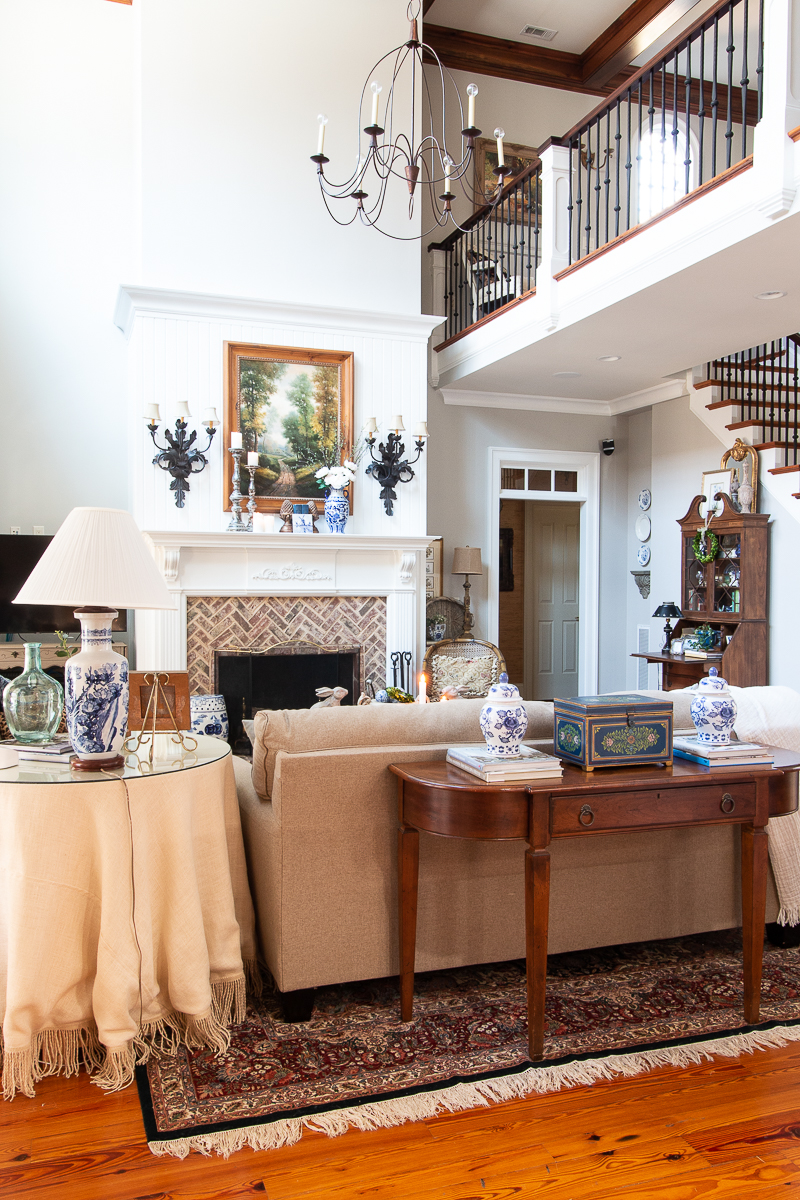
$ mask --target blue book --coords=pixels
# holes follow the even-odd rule
[[[696,754],[685,751],[673,745],[673,756],[682,759],[712,768],[737,767],[755,765],[770,765],[774,763],[774,757],[767,754],[756,756],[751,755],[722,759],[716,758],[712,759]]]

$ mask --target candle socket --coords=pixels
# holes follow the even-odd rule
[[[240,488],[242,459],[245,453],[244,449],[230,448],[229,452],[233,458],[233,489],[230,495],[232,514],[227,530],[237,532],[246,532],[248,527],[241,515],[242,511],[240,502],[243,498]]]

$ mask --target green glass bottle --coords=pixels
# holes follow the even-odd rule
[[[61,686],[42,670],[40,655],[41,643],[25,643],[25,661],[23,673],[7,685],[3,693],[3,708],[7,724],[13,737],[20,742],[33,744],[51,741],[57,730],[62,716],[64,696]]]

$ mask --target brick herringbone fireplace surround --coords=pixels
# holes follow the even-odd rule
[[[372,674],[377,688],[384,686],[386,654],[386,598],[373,596],[243,596],[239,597],[217,596],[191,597],[187,597],[187,660],[190,688],[192,695],[213,693],[215,689],[214,668],[214,651],[225,649],[255,652],[264,651],[280,643],[308,641],[330,648],[359,646],[361,650],[361,688],[366,676]]]

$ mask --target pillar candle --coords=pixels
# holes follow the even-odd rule
[[[242,435],[240,432],[232,431],[230,437],[230,448],[242,450]]]
[[[426,677],[424,673],[419,674],[419,691],[417,699],[417,703],[427,703],[426,686]]]
[[[256,452],[248,452],[247,459],[247,465],[250,467],[257,467],[259,463],[259,454]]]

